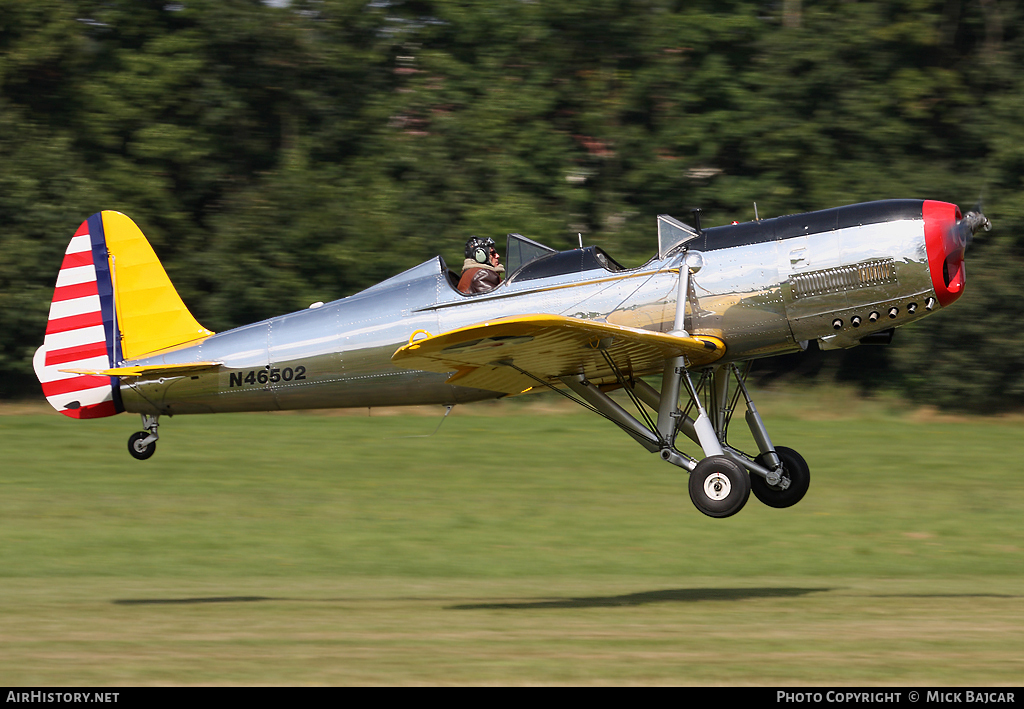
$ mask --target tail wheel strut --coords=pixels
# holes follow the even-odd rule
[[[143,414],[142,419],[143,426],[146,430],[135,433],[130,436],[128,442],[128,451],[136,460],[145,460],[151,457],[155,453],[156,443],[159,437],[157,432],[158,428],[158,420],[159,416],[151,416]]]

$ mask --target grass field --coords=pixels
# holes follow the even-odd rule
[[[133,415],[80,423],[30,407],[0,416],[0,685],[294,684],[438,684],[1019,685],[1024,674],[1023,420],[1011,419],[945,419],[829,392],[763,395],[758,401],[776,443],[799,449],[812,467],[808,498],[790,510],[767,509],[753,498],[739,515],[722,521],[704,517],[689,503],[684,472],[659,461],[603,420],[542,401],[458,408],[433,437],[440,415],[259,414],[163,419],[158,453],[145,463],[131,459],[124,446],[139,422]]]

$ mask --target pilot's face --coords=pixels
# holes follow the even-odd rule
[[[490,252],[489,258],[491,265],[495,266],[499,265],[500,257],[497,251],[492,248]]]

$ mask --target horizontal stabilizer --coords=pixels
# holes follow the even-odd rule
[[[167,377],[182,376],[215,370],[221,366],[221,362],[197,362],[195,363],[147,365],[139,365],[119,367],[100,370],[78,369],[60,369],[61,372],[83,375],[129,377]]]
[[[397,350],[391,360],[400,367],[445,373],[454,372],[448,381],[461,386],[518,394],[542,383],[558,386],[560,376],[583,374],[595,385],[616,382],[616,368],[626,376],[642,376],[662,371],[666,359],[685,356],[690,367],[702,366],[720,359],[725,353],[724,343],[718,338],[700,335],[679,337],[664,333],[556,315],[535,314],[502,318],[413,341]]]

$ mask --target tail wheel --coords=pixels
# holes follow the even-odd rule
[[[746,470],[730,459],[723,456],[710,456],[700,461],[689,476],[689,490],[691,499],[698,510],[711,517],[724,518],[733,515],[742,509],[748,500],[751,489],[751,480]]]
[[[808,490],[810,481],[809,468],[806,462],[799,453],[792,449],[780,446],[775,449],[782,463],[782,475],[783,481],[788,481],[788,486],[780,485],[776,486],[770,485],[761,477],[757,475],[750,475],[752,490],[756,498],[766,505],[776,508],[785,508],[794,505],[802,499]],[[765,458],[765,453],[756,457],[755,462],[765,467],[769,467]]]
[[[151,435],[148,431],[141,431],[131,435],[128,441],[128,452],[135,458],[139,460],[145,460],[149,458],[154,454],[156,446],[155,440],[147,445],[143,445],[142,442]]]

